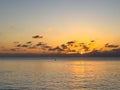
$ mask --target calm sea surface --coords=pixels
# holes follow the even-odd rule
[[[120,58],[109,58],[86,58],[82,59],[74,58],[56,58],[56,60],[53,58],[9,58],[3,58],[5,59],[0,59],[0,90],[120,90]]]

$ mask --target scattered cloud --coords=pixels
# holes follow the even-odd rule
[[[61,51],[63,51],[63,49],[62,49],[58,46],[54,48],[54,50]]]
[[[44,44],[42,42],[38,42],[35,46],[40,46]]]
[[[118,49],[112,49],[112,51],[117,52],[119,52],[120,54],[120,48],[116,48]]]
[[[17,49],[14,48],[10,49],[10,51],[17,51],[15,50]]]
[[[67,49],[67,45],[63,44],[61,45],[62,49]]]
[[[20,47],[28,47],[28,45],[23,45]]]
[[[85,45],[83,45],[83,49],[86,51],[89,51],[89,47]]]
[[[41,46],[44,48],[49,49],[53,47],[47,45],[45,46]]]
[[[93,40],[89,41],[92,42],[96,42]]]
[[[50,46],[49,51],[63,51],[63,49],[62,49],[58,46],[54,47],[56,48],[51,48]]]
[[[16,51],[16,49],[9,49],[12,51]]]
[[[32,42],[33,41],[30,41],[26,42],[26,44],[31,44]]]
[[[37,49],[37,47],[35,46],[32,46],[28,47],[28,49]]]
[[[37,35],[31,37],[35,39],[39,38],[43,38],[43,36]]]
[[[86,44],[84,43],[78,43],[81,45]]]
[[[34,49],[38,51],[39,50],[43,52],[51,53],[51,52],[55,53],[64,54],[64,53],[69,54],[69,53],[76,54],[80,54],[80,52],[84,52],[83,54],[87,56],[91,56],[104,55],[102,56],[106,55],[110,54],[110,55],[114,54],[113,55],[120,53],[120,49],[119,45],[106,43],[104,46],[104,48],[110,49],[108,51],[104,49],[105,50],[101,49],[97,50],[94,46],[93,48],[95,49],[91,49],[91,43],[92,45],[95,41],[96,40],[91,40],[88,45],[88,43],[73,41],[75,40],[71,40],[65,43],[60,44],[62,45],[55,46],[51,46],[44,42],[34,42],[30,40],[31,41],[28,41],[24,43],[22,43],[18,41],[13,42],[13,44],[16,46],[14,46],[10,49],[7,51],[11,51],[15,52],[15,50],[17,54],[18,51],[24,51],[26,52],[32,50],[30,49]],[[33,36],[31,37],[36,39],[39,38],[43,38],[43,36],[37,35]]]
[[[17,44],[19,45],[16,45],[16,47],[21,47],[21,44]]]
[[[72,46],[74,45],[76,41],[69,41],[68,40],[67,45]]]
[[[105,47],[110,48],[118,48],[119,46],[120,45],[116,45],[107,43],[106,42]]]

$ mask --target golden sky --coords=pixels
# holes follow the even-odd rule
[[[31,40],[33,44],[37,44],[39,42],[43,42],[53,47],[60,46],[61,44],[65,44],[70,41],[76,41],[79,43],[85,43],[86,45],[90,43],[92,39],[93,41],[94,39],[94,45],[90,45],[91,49],[97,48],[102,48],[107,43],[118,45],[120,44],[119,40],[120,38],[120,34],[119,36],[120,30],[120,25],[119,27],[120,19],[120,1],[118,0],[66,0],[19,0],[21,1],[15,0],[1,0],[0,3],[0,14],[1,12],[0,19],[0,48],[1,46],[0,52],[12,52],[7,49],[12,49],[17,47],[12,43],[18,41],[21,45]],[[44,36],[42,37],[44,38],[35,39],[31,37],[36,35]],[[41,50],[36,48],[35,52],[41,52]],[[20,50],[20,52],[25,52],[24,50]],[[26,51],[29,52],[33,52],[30,50]]]

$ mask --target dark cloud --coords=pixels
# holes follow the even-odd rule
[[[40,46],[44,44],[42,42],[38,42],[35,46]]]
[[[77,51],[75,50],[68,50],[68,52],[75,53]]]
[[[43,36],[37,35],[33,36],[31,37],[36,39],[39,38],[43,38]]]
[[[92,45],[95,41],[96,40],[91,40],[89,44],[88,42],[88,45]]]
[[[32,45],[22,44],[24,45],[20,44],[19,44],[15,46],[18,47],[28,47]]]
[[[79,46],[86,51],[89,51],[89,46],[88,48],[89,43],[87,46],[85,43],[79,43]],[[90,42],[95,42],[93,40]]]
[[[32,42],[33,41],[30,41],[26,42],[26,44],[31,44]]]
[[[38,47],[34,46],[32,46],[27,48],[31,49],[36,49]]]
[[[48,51],[54,51],[53,48],[49,48]]]
[[[61,45],[62,49],[67,49],[67,46],[64,44]]]
[[[80,47],[84,45],[86,43],[79,43],[79,45]]]
[[[21,45],[21,47],[28,47],[28,45]]]
[[[120,48],[116,49],[112,49],[112,51],[120,53]]]
[[[86,44],[84,43],[78,43],[81,45]]]
[[[9,51],[20,51],[22,50],[23,52],[23,49],[26,49],[26,51],[29,49],[34,49],[38,50],[37,49],[43,52],[49,51],[51,54],[51,52],[57,54],[55,53],[59,54],[63,54],[68,53],[76,55],[74,54],[76,54],[88,56],[113,56],[111,55],[116,56],[118,55],[119,56],[120,54],[117,53],[120,53],[120,50],[119,45],[116,45],[107,43],[104,45],[104,49],[100,49],[98,50],[94,47],[93,51],[91,48],[91,45],[94,44],[95,40],[92,40],[88,43],[73,41],[71,40],[58,46],[53,47],[48,45],[48,44],[43,42],[39,42],[35,43],[30,40],[31,41],[28,41],[24,43],[23,43],[16,41],[14,42],[14,46],[11,50],[10,48]],[[43,38],[43,36],[37,35],[36,36],[32,36],[32,38]],[[85,53],[83,54],[79,54],[80,51],[81,53],[82,49]],[[109,51],[107,51],[108,49],[106,51],[105,47],[108,48],[110,48]],[[17,49],[18,48],[20,49]]]
[[[72,45],[76,42],[74,41],[69,41],[68,40],[67,45],[74,46]]]
[[[76,47],[78,47],[78,45],[73,46]]]
[[[105,43],[105,47],[110,48],[118,48],[119,46],[120,45],[115,45],[107,43],[106,45]]]
[[[54,51],[52,47],[46,44],[42,44],[44,45],[41,45],[41,49],[44,50],[46,50],[51,51],[49,50]]]
[[[16,47],[21,47],[21,44],[17,44],[19,45],[16,45]]]
[[[61,51],[63,51],[63,49],[62,49],[58,46],[54,48],[54,50]]]
[[[83,45],[83,49],[86,51],[89,51],[89,47],[85,45]]]
[[[48,49],[53,47],[49,46],[45,45],[47,46],[43,46],[41,47]]]
[[[92,42],[96,42],[93,40],[89,41]]]
[[[12,48],[14,49],[10,49],[10,51],[16,51],[16,49]]]
[[[46,43],[40,42],[39,42],[36,44],[34,45],[37,46],[38,48],[38,46],[42,48],[48,48],[49,47]]]
[[[16,43],[16,47],[28,47],[32,45],[32,41],[29,41],[24,44]]]
[[[16,51],[16,49],[9,49],[12,51]]]
[[[120,57],[120,48],[116,49],[113,49],[109,51],[106,51],[94,50],[88,53],[85,53],[84,56],[90,56],[95,57],[93,56],[98,57],[96,56],[101,57]]]
[[[54,47],[56,48],[51,48],[51,47],[47,50],[51,51],[65,51],[63,49],[58,46]]]
[[[42,48],[40,49],[45,50],[47,49],[42,47]]]

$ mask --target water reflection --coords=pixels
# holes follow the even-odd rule
[[[94,80],[95,72],[93,71],[97,71],[95,69],[97,68],[95,67],[93,62],[91,65],[91,62],[87,63],[89,62],[81,61],[73,61],[75,62],[71,62],[69,65],[70,73],[71,73],[71,77],[69,78],[71,78],[68,84],[70,90],[71,89],[76,89],[74,90],[78,89],[79,90],[79,89],[86,90],[88,89],[88,87],[93,80]]]
[[[73,89],[74,88],[75,90],[79,89],[78,90],[80,89],[87,90],[89,89],[96,90],[100,89],[99,90],[103,89],[101,90],[103,90],[107,88],[108,89],[112,88],[113,84],[113,82],[117,83],[113,85],[116,86],[118,86],[118,82],[120,82],[116,80],[114,76],[119,74],[118,73],[118,72],[115,71],[119,69],[119,72],[120,70],[120,68],[118,67],[120,64],[120,62],[110,61],[81,61],[77,60],[79,61],[73,61],[68,64],[68,66],[70,71],[70,75],[69,73],[70,77],[69,77],[70,79],[68,83],[67,81],[69,89]],[[111,79],[111,77],[113,78],[115,79]],[[114,68],[119,68],[117,69],[116,69]],[[109,83],[110,82],[112,83]]]
[[[23,89],[28,90],[70,90],[109,90],[113,88],[116,90],[119,88],[120,88],[119,84],[120,82],[120,66],[119,68],[120,62],[118,61],[106,61],[108,62],[102,61],[98,61],[78,60],[71,61],[67,60],[56,60],[58,61],[50,60],[36,60],[32,59],[34,60],[0,60],[0,89],[15,89],[19,90]]]

